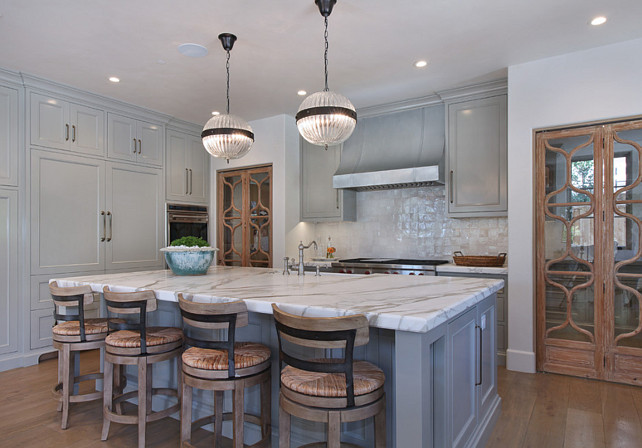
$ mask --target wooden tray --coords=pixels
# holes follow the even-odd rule
[[[464,256],[461,251],[455,251],[453,255],[453,260],[457,266],[484,267],[501,267],[504,265],[506,257],[506,253],[501,253],[497,256]]]

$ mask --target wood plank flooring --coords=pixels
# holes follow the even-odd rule
[[[586,448],[600,447],[617,448],[642,448],[642,388],[551,374],[526,374],[508,371],[500,367],[498,374],[499,382],[499,393],[502,398],[502,412],[486,448]],[[0,373],[0,447],[100,448],[119,447],[135,447],[137,442],[136,429],[133,425],[112,424],[108,442],[99,441],[103,421],[99,402],[73,404],[70,413],[70,427],[66,430],[60,430],[60,416],[51,392],[57,373],[57,359],[50,359],[37,365]],[[177,447],[179,442],[180,425],[175,419],[167,418],[147,425],[148,447]],[[99,363],[98,353],[81,354],[81,365],[84,371],[95,369]],[[199,429],[194,434],[195,446],[212,446],[210,433]]]

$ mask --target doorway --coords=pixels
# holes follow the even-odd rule
[[[642,120],[637,119],[536,132],[536,275],[537,313],[537,370],[642,385],[642,322],[640,311],[642,300],[642,256],[641,249],[642,203],[642,178],[640,174],[642,155]]]

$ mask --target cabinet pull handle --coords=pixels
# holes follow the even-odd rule
[[[112,240],[113,232],[113,216],[111,212],[109,210],[106,214],[109,218],[109,237],[107,237],[106,241],[108,241],[108,242]]]
[[[449,177],[449,199],[450,203],[453,203],[453,175],[454,171],[452,170],[450,170]]]
[[[189,195],[192,195],[193,186],[192,184],[193,178],[193,174],[192,169],[189,169]]]
[[[76,129],[75,125],[72,125],[72,142],[75,142],[76,140]]]
[[[140,139],[138,139],[138,146],[139,144],[138,154],[141,154],[142,150],[142,143]]]
[[[65,142],[66,141],[70,140],[69,139],[69,124],[65,124],[66,130]]]
[[[336,191],[336,207],[338,211],[340,209],[340,205],[339,203],[340,199],[339,194],[339,189],[335,189]]]
[[[106,215],[105,211],[101,211],[101,215],[103,218],[103,235],[100,240],[102,242],[104,242],[106,239]]]
[[[478,386],[482,384],[482,380],[483,348],[483,344],[482,340],[483,332],[481,326],[475,325],[475,330],[479,329],[479,381],[475,383],[475,386]]]
[[[136,154],[137,152],[137,145],[135,137],[133,140],[133,153]]]
[[[189,172],[188,168],[185,168],[185,178],[186,182],[185,187],[186,185],[185,193],[186,195],[189,194]]]

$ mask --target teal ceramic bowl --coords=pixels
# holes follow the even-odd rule
[[[211,248],[207,249],[203,248],[191,250],[190,249],[178,250],[165,248],[160,250],[164,251],[166,263],[175,275],[205,275],[213,260],[217,249]]]

